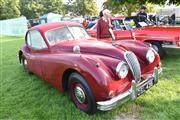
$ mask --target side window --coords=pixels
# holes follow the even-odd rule
[[[55,43],[65,40],[73,40],[73,38],[69,30],[65,27],[63,28],[59,28],[54,30],[48,31],[46,35],[50,43],[54,44]]]
[[[27,43],[30,47],[31,46],[30,33],[28,33],[27,36]]]
[[[31,31],[30,31],[27,36],[27,44],[33,48],[36,49],[40,49],[47,48],[47,46],[44,40],[39,32],[35,30]]]
[[[91,27],[90,30],[97,30],[97,24],[99,23],[97,23]]]

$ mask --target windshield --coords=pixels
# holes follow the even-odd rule
[[[49,42],[52,44],[58,43],[58,42],[66,40],[74,40],[86,38],[89,38],[89,36],[85,30],[83,30],[85,29],[79,26],[71,26],[69,27],[65,27],[59,28],[52,30],[48,31],[46,34],[46,36]]]
[[[123,27],[125,27],[123,23],[123,20],[115,19],[116,20],[112,20],[112,24],[114,25],[114,28],[112,29],[117,30],[124,30],[125,28]]]
[[[115,19],[112,20],[113,30],[125,30],[125,27],[123,23],[123,20]],[[97,28],[97,23],[92,27],[91,26],[90,30],[96,30]]]
[[[139,22],[137,17],[128,17],[124,19],[124,23],[127,29],[129,30],[137,28],[149,26],[153,26],[154,25],[151,21],[147,21],[149,20]]]

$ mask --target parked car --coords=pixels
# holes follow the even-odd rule
[[[162,70],[161,65],[160,58],[157,52],[152,48],[150,44],[146,44],[136,41],[122,41],[118,43],[105,43],[89,36],[83,27],[83,26],[77,23],[67,22],[61,22],[57,23],[52,23],[36,26],[28,30],[25,37],[25,43],[19,51],[19,60],[20,62],[28,73],[33,73],[45,80],[61,91],[69,91],[72,100],[77,108],[89,114],[94,114],[97,110],[109,110],[114,108],[123,103],[123,101],[136,98],[158,82],[158,76]]]
[[[114,30],[113,30],[115,37],[116,40],[124,40],[128,39],[133,38],[140,41],[145,42],[151,43],[153,46],[158,52],[161,58],[163,58],[165,54],[165,49],[164,51],[163,47],[174,48],[180,48],[180,27],[170,26],[155,26],[152,22],[148,21],[144,22],[138,22],[138,20],[136,16],[131,16],[133,17],[124,17],[112,18],[112,23],[114,26]],[[92,28],[87,30],[89,34],[93,37],[96,37],[96,26],[95,24]]]
[[[40,24],[39,19],[32,19],[28,20],[28,29],[35,26]]]

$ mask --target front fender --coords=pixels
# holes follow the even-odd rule
[[[112,74],[113,74],[110,69],[110,68],[107,67],[101,60],[96,57],[96,58],[91,56],[83,55],[78,55],[80,56],[75,59],[74,59],[72,64],[70,68],[67,69],[74,69],[80,73],[87,81],[87,82],[93,93],[96,98],[97,101],[103,100],[108,98],[109,90],[109,84],[112,79],[113,79]]]

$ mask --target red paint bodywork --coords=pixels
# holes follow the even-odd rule
[[[19,52],[19,56],[21,61],[21,53],[25,56],[27,60],[29,70],[48,82],[61,91],[64,91],[65,89],[63,86],[64,82],[69,79],[63,79],[66,73],[70,72],[77,72],[83,76],[86,80],[92,91],[96,99],[96,101],[100,101],[110,99],[109,94],[110,91],[113,90],[116,92],[116,95],[123,93],[131,87],[131,82],[134,78],[130,70],[126,78],[119,80],[115,72],[117,64],[121,61],[126,61],[123,54],[127,51],[133,51],[136,55],[139,61],[141,68],[142,76],[145,80],[150,74],[151,76],[155,67],[160,68],[160,59],[157,53],[154,62],[150,64],[146,59],[146,55],[147,51],[150,47],[149,44],[145,44],[140,42],[134,41],[122,41],[116,45],[113,46],[111,43],[106,43],[103,41],[101,42],[94,38],[74,40],[72,41],[64,40],[57,44],[53,45],[49,44],[48,40],[46,38],[45,33],[50,30],[57,28],[69,26],[82,26],[78,24],[69,22],[61,22],[59,23],[54,23],[42,25],[37,26],[29,29],[27,33],[32,30],[36,30],[40,32],[42,36],[48,47],[47,49],[37,50],[32,49],[25,43]],[[79,45],[81,49],[81,53],[79,54],[73,52],[73,48],[75,45]],[[99,65],[97,68],[97,64]]]
[[[163,44],[169,42],[173,43],[173,45],[169,45],[168,47],[175,47],[180,48],[180,27],[170,26],[146,26],[148,27],[134,28],[136,29],[126,30],[128,29],[120,30],[113,30],[114,34],[116,38],[116,40],[123,40],[130,39],[134,39],[133,35],[131,34],[135,33],[135,37],[137,41],[138,40],[142,42],[155,41],[161,42]],[[93,37],[96,37],[96,27],[87,30],[89,34]],[[117,17],[119,18],[112,18],[112,21],[121,20],[123,21],[126,18],[122,17]]]

